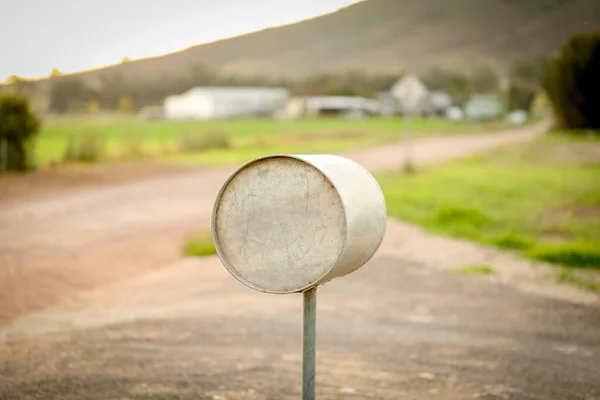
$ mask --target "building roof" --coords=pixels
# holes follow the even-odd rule
[[[421,97],[425,95],[428,91],[426,87],[415,74],[407,74],[395,83],[391,89],[391,91],[396,98],[405,100],[413,96],[417,97]]]
[[[307,108],[326,109],[374,109],[378,107],[376,101],[362,97],[356,96],[312,96],[303,98],[305,104]]]
[[[199,86],[191,89],[183,94],[191,93],[199,91],[206,92],[232,92],[255,91],[263,91],[267,92],[274,91],[282,91],[286,92],[290,90],[284,87],[276,87],[244,86]]]

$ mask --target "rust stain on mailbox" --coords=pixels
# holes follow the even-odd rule
[[[381,244],[386,227],[386,210],[384,197],[378,183],[366,169],[349,159],[332,155],[272,155],[253,160],[241,166],[228,178],[219,192],[213,209],[212,224],[213,239],[220,259],[231,274],[246,286],[262,292],[279,294],[301,292],[358,269],[372,257]]]

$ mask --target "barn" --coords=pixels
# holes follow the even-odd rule
[[[374,100],[356,96],[311,96],[307,97],[292,98],[287,105],[286,114],[288,118],[295,118],[305,116],[311,117],[324,116],[361,116],[372,115],[378,113],[378,103]]]
[[[488,120],[498,118],[503,112],[503,104],[497,96],[489,94],[473,94],[468,100],[465,106],[465,114],[468,119],[473,120]]]
[[[164,101],[164,114],[167,119],[176,120],[203,120],[262,116],[267,117],[274,117],[283,113],[289,96],[289,90],[281,87],[196,87],[180,95],[166,97]]]

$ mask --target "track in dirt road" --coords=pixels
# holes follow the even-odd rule
[[[0,293],[5,309],[20,317],[0,328],[0,400],[138,399],[283,400],[300,398],[301,295],[274,296],[253,292],[231,277],[216,257],[178,260],[181,241],[187,232],[207,229],[214,194],[230,171],[226,169],[185,174],[63,194],[4,208],[0,212],[0,253],[11,254],[19,263],[3,259]],[[600,400],[600,307],[538,296],[505,284],[501,276],[458,276],[416,259],[411,241],[423,242],[429,252],[441,251],[430,241],[391,223],[380,251],[363,269],[319,288],[318,325],[317,392],[320,399],[569,400]],[[414,148],[418,164],[442,161],[509,142],[527,140],[543,132],[539,125],[515,134],[420,141]],[[371,169],[396,168],[403,164],[401,145],[346,154]],[[443,256],[461,258],[455,249],[432,258],[437,265]],[[13,233],[32,231],[22,242]]]
[[[201,171],[85,189],[11,203],[9,199],[4,201],[0,210],[0,324],[31,311],[53,304],[81,290],[96,287],[158,267],[178,258],[182,242],[187,234],[209,229],[209,219],[215,194],[233,168]],[[475,135],[434,137],[416,141],[413,146],[414,163],[420,165],[446,161],[497,146],[529,140],[543,133],[548,126],[545,122],[514,131]],[[346,153],[347,158],[353,159],[372,171],[400,168],[403,164],[404,144],[398,144]]]
[[[394,246],[384,242],[382,249],[367,265],[353,274],[318,288],[317,363],[317,393],[320,399],[519,400],[592,400],[600,397],[600,338],[598,334],[600,309],[532,295],[512,288],[494,277],[454,275],[398,255]],[[131,399],[170,400],[174,399],[283,400],[300,398],[301,295],[265,295],[244,287],[227,273],[215,256],[204,259],[188,259],[84,295],[55,308],[22,319],[0,332],[7,340],[0,344],[0,399],[22,400]]]

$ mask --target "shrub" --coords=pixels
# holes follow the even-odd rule
[[[548,69],[543,81],[543,85],[555,114],[559,127],[569,129],[600,129],[600,114],[597,109],[600,102],[600,86],[597,74],[600,69],[600,32],[575,35],[563,45],[558,56],[550,62]]]
[[[94,163],[99,161],[103,158],[105,151],[104,141],[101,136],[92,133],[88,133],[79,138],[76,136],[70,136],[67,146],[63,155],[63,161],[68,162],[77,162]]]
[[[185,133],[179,138],[178,147],[182,152],[197,152],[212,149],[226,149],[232,147],[231,141],[229,135],[226,131],[218,130],[210,130],[201,134],[197,133]]]
[[[531,111],[532,107],[536,94],[535,90],[530,86],[523,83],[511,82],[508,91],[508,105],[510,110],[520,109],[524,110],[528,112]]]
[[[139,158],[145,156],[144,145],[143,147],[145,135],[142,133],[135,132],[125,136],[124,140],[122,152],[125,158]]]
[[[520,250],[526,250],[532,247],[536,243],[532,239],[522,236],[517,233],[513,232],[507,232],[500,235],[493,236],[485,241],[491,244],[502,248]]]
[[[73,162],[78,161],[78,144],[75,136],[71,135],[69,138],[62,158],[64,163],[65,162]]]
[[[479,229],[489,222],[487,216],[477,209],[473,208],[448,206],[444,206],[437,209],[434,217],[436,222],[442,225],[466,224]]]
[[[83,137],[79,147],[79,161],[92,163],[97,162],[101,160],[104,153],[104,143],[102,139],[99,135],[95,134],[87,134],[83,136]]]
[[[556,277],[558,282],[564,282],[571,283],[579,287],[592,292],[600,292],[600,283],[593,282],[588,279],[583,279],[575,274],[574,270],[565,268],[557,271]]]
[[[600,269],[600,250],[596,243],[576,242],[574,243],[550,244],[539,244],[527,253],[531,258],[543,261],[574,267],[596,269]]]
[[[184,254],[187,256],[194,256],[199,257],[212,255],[217,253],[213,242],[211,234],[202,234],[204,235],[199,235],[192,238],[187,242],[184,248]]]
[[[468,266],[458,267],[453,269],[452,271],[457,274],[468,275],[490,275],[495,273],[495,270],[491,266],[487,265],[466,265]]]
[[[0,95],[0,170],[5,169],[11,171],[26,171],[34,168],[34,147],[36,135],[40,127],[40,123],[30,110],[28,100],[24,97],[17,95]]]

